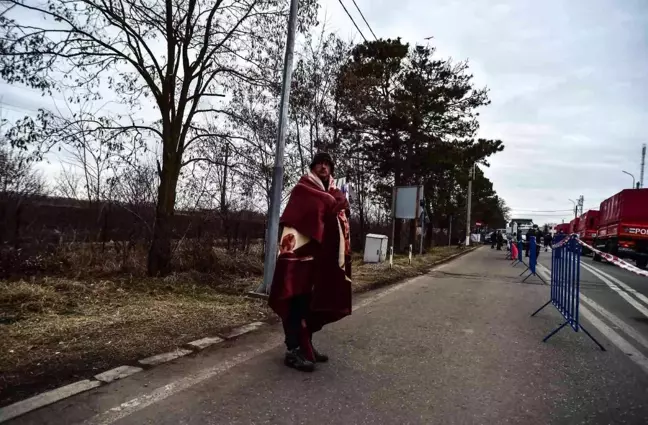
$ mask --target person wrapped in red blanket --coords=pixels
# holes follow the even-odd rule
[[[333,178],[334,163],[329,153],[317,153],[311,164],[309,173],[302,177],[292,191],[287,205],[280,220],[282,228],[279,253],[268,304],[282,319],[287,350],[284,364],[301,371],[314,371],[316,362],[326,362],[329,358],[312,347],[312,336],[324,326],[351,314],[351,272],[349,226],[348,222],[349,204],[345,194],[335,186]]]

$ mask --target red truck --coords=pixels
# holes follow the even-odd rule
[[[599,210],[590,210],[580,216],[578,223],[575,233],[578,233],[579,239],[591,246],[594,240],[597,236],[599,223]],[[590,250],[584,247],[583,251],[585,254],[589,254]]]
[[[567,235],[571,232],[569,231],[570,225],[570,223],[564,223],[556,225],[554,229],[556,234],[558,234],[562,231],[563,234]]]
[[[569,224],[568,233],[571,234],[578,233],[577,229],[579,225],[580,218],[579,217],[575,217],[577,218],[572,219]]]
[[[595,247],[603,251],[620,257],[634,260],[639,268],[646,268],[648,261],[648,188],[644,189],[626,189],[605,200],[600,204],[599,223],[597,235],[593,242]],[[593,260],[600,261],[600,256],[595,255]]]

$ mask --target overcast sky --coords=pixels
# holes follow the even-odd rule
[[[434,36],[430,43],[438,48],[439,56],[468,59],[477,84],[490,87],[492,104],[483,110],[479,137],[502,139],[507,149],[492,159],[492,166],[485,171],[499,193],[513,209],[513,216],[532,217],[537,224],[571,219],[572,199],[585,195],[585,209],[598,208],[600,201],[631,185],[632,179],[621,171],[626,170],[639,178],[641,144],[648,141],[648,0],[437,0],[356,0],[378,38],[399,37],[411,43],[426,43],[425,38]],[[0,91],[6,114],[22,115],[52,101],[41,97],[34,91],[10,87],[0,81]],[[327,29],[348,40],[362,41],[338,0],[322,0],[321,20],[327,22]],[[342,0],[367,38],[371,35],[351,0]],[[58,172],[59,164],[51,164],[52,173]]]
[[[513,215],[533,218],[536,223],[568,221],[573,216],[569,211],[554,213],[535,213],[530,211],[567,210],[574,208],[569,200],[584,195],[586,210],[597,208],[601,200],[632,184],[632,178],[620,172],[625,169],[639,179],[641,144],[648,141],[648,0],[413,0],[355,0],[378,37],[400,37],[412,43],[425,43],[424,38],[434,36],[430,43],[437,47],[440,55],[469,60],[477,83],[489,87],[492,104],[483,110],[479,137],[502,139],[506,146],[505,151],[495,156],[485,174],[493,181],[497,191],[513,209]],[[323,0],[324,8],[330,27],[344,37],[361,38],[337,0]],[[351,0],[342,0],[367,38],[371,36]]]

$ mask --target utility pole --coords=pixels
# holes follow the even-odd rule
[[[471,220],[471,206],[472,186],[472,182],[474,177],[475,171],[475,165],[474,163],[469,174],[468,188],[467,207],[466,231],[466,235],[465,246],[469,246],[470,242]]]
[[[578,200],[579,217],[580,215],[581,217],[583,213],[584,201],[584,197],[585,196],[581,195]]]
[[[642,148],[641,163],[640,174],[639,187],[637,188],[644,188],[644,177],[645,163],[646,151],[647,147],[646,144],[643,144]]]
[[[452,215],[450,215],[449,218],[449,223],[448,240],[448,246],[451,246],[452,244],[451,239],[452,241]]]
[[[271,194],[268,225],[266,239],[263,282],[257,292],[264,294],[269,294],[277,259],[278,242],[279,220],[284,169],[283,164],[284,151],[292,73],[298,6],[298,0],[291,0],[288,24],[287,42],[286,46],[282,79],[282,86],[275,158],[271,188]]]
[[[421,201],[421,235],[420,244],[419,255],[423,254],[424,239],[425,231],[425,221],[426,217],[425,208],[425,201],[423,198]]]
[[[578,217],[577,216],[578,210],[577,202],[571,199],[568,200],[571,201],[573,203],[574,207],[574,218]]]

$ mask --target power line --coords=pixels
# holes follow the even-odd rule
[[[364,15],[357,4],[355,0],[352,0],[353,3],[360,14],[365,23],[376,40],[378,40],[378,39],[371,27],[366,19]]]
[[[511,208],[512,211],[518,212],[539,213],[550,213],[569,212],[573,212],[573,209],[550,210],[535,210],[521,209]]]
[[[358,26],[353,18],[350,14],[342,1],[343,0],[338,0],[339,2],[342,6],[347,15],[350,19],[366,43],[368,41]]]

